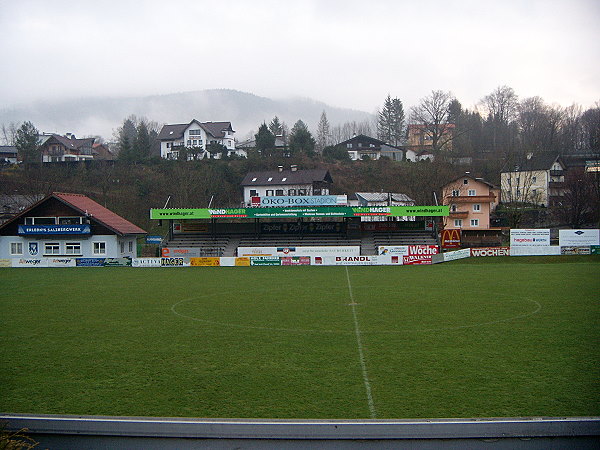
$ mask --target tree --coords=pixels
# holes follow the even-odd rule
[[[118,158],[123,161],[132,162],[136,160],[134,145],[137,135],[137,131],[135,123],[135,116],[131,116],[124,120],[123,125],[117,130],[118,146]]]
[[[411,109],[411,122],[421,126],[426,135],[431,139],[433,151],[439,151],[450,143],[454,137],[453,130],[454,125],[449,122],[449,108],[453,98],[451,92],[437,91],[432,91],[431,95],[422,99],[419,104]]]
[[[330,125],[326,115],[325,111],[323,111],[317,128],[317,133],[316,148],[318,153],[322,153],[325,147],[329,145],[331,141]]]
[[[41,162],[41,153],[39,147],[39,132],[30,121],[25,121],[16,132],[15,145],[18,154],[20,158],[24,163]]]
[[[309,130],[302,120],[298,120],[293,127],[290,134],[289,143],[289,147],[291,155],[296,155],[300,153],[304,153],[309,155],[313,153],[315,148],[316,142]]]
[[[2,123],[1,132],[2,136],[2,141],[4,145],[12,146],[15,145],[16,135],[18,127],[18,124],[11,122],[8,126]]]
[[[563,224],[566,224],[573,228],[580,228],[584,225],[592,224],[596,224],[599,218],[600,197],[598,195],[598,173],[586,173],[584,168],[579,167],[575,167],[568,170],[565,179],[563,194],[560,198],[560,202],[554,209],[556,214]]]
[[[275,147],[275,143],[276,137],[269,129],[264,122],[259,128],[258,132],[255,136],[255,146],[260,155],[264,157],[271,156],[273,151]]]
[[[226,146],[223,145],[218,143],[213,142],[208,144],[207,143],[206,150],[208,153],[213,159],[217,159],[217,155],[221,154],[223,156],[222,157],[227,155],[227,150]]]
[[[275,136],[282,136],[283,134],[283,124],[282,124],[277,116],[275,116],[270,123],[268,127],[269,131]]]
[[[597,103],[595,108],[591,108],[587,110],[582,114],[581,119],[583,138],[583,148],[586,150],[590,150],[596,152],[600,152],[600,103]]]
[[[147,124],[145,120],[141,120],[136,128],[136,135],[134,145],[136,159],[139,161],[147,159],[150,156],[152,144],[151,143],[150,136]]]
[[[491,141],[490,146],[492,151],[496,152],[500,151],[509,152],[514,149],[514,138],[516,129],[513,125],[517,118],[519,102],[518,97],[512,88],[505,86],[500,86],[491,93],[483,98],[480,103],[486,115],[486,127],[489,131]]]
[[[384,102],[384,105],[381,111],[378,111],[377,130],[377,135],[379,139],[393,145],[397,145],[402,141],[404,128],[405,115],[402,102],[397,98],[392,99],[389,93]]]
[[[323,150],[323,157],[328,160],[350,161],[351,160],[347,150],[341,146],[326,146]]]

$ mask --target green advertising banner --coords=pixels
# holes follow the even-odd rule
[[[377,216],[400,217],[407,216],[411,217],[418,216],[449,216],[449,206],[393,206],[371,207],[350,207],[340,206],[338,207],[304,207],[270,208],[245,208],[223,209],[202,209],[198,208],[180,209],[150,209],[150,219],[200,219],[223,218],[286,218],[309,217],[346,217]]]

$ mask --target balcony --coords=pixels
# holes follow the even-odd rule
[[[468,217],[469,216],[469,212],[467,211],[453,211],[455,212],[450,211],[449,216],[452,219],[464,219]]]
[[[489,195],[473,196],[445,196],[445,204],[456,203],[491,203],[496,201],[496,196],[491,193]]]

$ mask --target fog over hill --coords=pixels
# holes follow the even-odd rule
[[[332,126],[349,121],[373,120],[373,114],[366,112],[334,107],[321,102],[305,98],[295,98],[275,100],[240,91],[225,89],[208,90],[141,97],[113,98],[90,97],[73,100],[43,101],[9,107],[0,106],[0,124],[21,123],[27,120],[32,122],[40,132],[73,133],[78,137],[99,135],[108,141],[112,140],[114,130],[121,125],[124,119],[132,114],[160,123],[189,123],[193,118],[202,122],[211,121],[231,121],[239,141],[246,139],[251,132],[256,132],[260,124],[264,121],[268,123],[276,115],[291,128],[298,119],[304,120],[314,134],[322,112],[326,112],[329,121]]]

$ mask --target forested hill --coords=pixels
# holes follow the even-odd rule
[[[100,135],[107,141],[112,140],[113,131],[119,127],[125,118],[133,114],[160,123],[187,123],[194,119],[201,121],[230,121],[236,131],[236,137],[243,141],[251,131],[255,133],[261,123],[268,122],[276,115],[291,127],[298,119],[303,120],[311,129],[315,130],[322,112],[326,111],[329,121],[333,124],[354,121],[372,120],[372,115],[366,112],[333,107],[321,102],[305,98],[296,98],[275,100],[239,91],[226,89],[214,89],[154,96],[119,98],[94,97],[66,100],[46,101],[0,109],[0,124],[19,123],[30,120],[40,131],[63,133],[70,132],[82,136]]]

